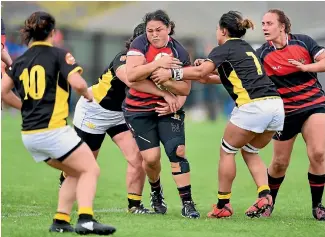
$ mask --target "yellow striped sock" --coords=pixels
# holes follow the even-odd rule
[[[94,216],[93,208],[91,207],[80,207],[78,211],[78,215],[85,214],[89,215]]]
[[[132,200],[141,201],[142,197],[142,195],[140,195],[132,193],[128,193],[128,194],[127,198]]]
[[[230,193],[224,194],[219,194],[217,195],[218,199],[230,199],[231,197],[231,191]]]
[[[71,218],[68,214],[64,213],[57,212],[54,217],[54,219],[68,222],[69,224],[71,220]]]
[[[266,190],[270,190],[270,187],[267,185],[263,185],[259,187],[257,191],[258,194],[261,192]]]

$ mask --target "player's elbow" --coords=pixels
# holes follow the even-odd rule
[[[74,90],[79,94],[84,91],[87,90],[87,84],[85,80],[81,77],[79,73],[75,73],[71,75],[70,75],[68,79],[69,84],[70,84],[73,89]]]
[[[135,70],[131,68],[127,68],[126,74],[127,78],[127,80],[129,83],[133,83],[136,82],[136,75],[134,71]]]
[[[83,80],[84,81],[80,81],[80,82],[73,85],[71,85],[74,90],[79,94],[83,94],[81,93],[84,92],[86,89],[87,91],[87,83]]]
[[[180,96],[188,96],[190,93],[191,88],[189,87],[185,87],[187,88],[183,88],[182,90],[179,90],[177,94]]]

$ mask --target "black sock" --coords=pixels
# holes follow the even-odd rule
[[[93,215],[87,214],[79,214],[79,220],[92,220],[93,219]]]
[[[180,197],[182,201],[183,204],[186,201],[192,201],[191,190],[191,185],[189,185],[179,188],[178,189]]]
[[[139,207],[141,203],[141,201],[142,195],[137,194],[133,193],[128,193],[128,208],[137,207]]]
[[[151,187],[151,191],[154,192],[159,192],[157,193],[161,192],[161,190],[160,177],[156,182],[152,183],[149,181],[149,183]]]
[[[268,181],[270,189],[270,193],[272,197],[273,201],[273,204],[275,204],[275,201],[280,187],[285,177],[285,176],[277,178],[273,178],[268,172]]]
[[[218,195],[218,200],[217,207],[218,209],[222,209],[224,206],[230,202],[231,192],[220,192],[219,190]]]
[[[324,190],[325,177],[325,173],[324,175],[316,175],[309,173],[308,174],[308,178],[310,186],[311,193],[312,199],[312,207],[314,208],[318,206],[318,204],[322,202],[322,198]]]

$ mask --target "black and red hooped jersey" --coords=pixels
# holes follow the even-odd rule
[[[177,41],[171,37],[170,37],[168,42],[166,46],[158,49],[151,45],[148,40],[145,34],[140,36],[139,36],[133,41],[127,54],[127,56],[144,56],[147,64],[155,60],[157,60],[160,55],[167,54],[172,54],[174,57],[179,59],[183,64],[183,66],[188,66],[191,64],[189,55],[185,48]],[[138,91],[134,89],[130,88],[128,92],[123,106],[125,110],[132,111],[154,111],[156,106],[157,106],[157,102],[164,102],[163,98],[158,97],[154,95]]]
[[[268,42],[264,44],[257,50],[257,54],[263,63],[266,72],[276,86],[279,93],[283,99],[285,110],[287,115],[291,115],[313,108],[321,107],[325,106],[325,94],[317,78],[317,73],[305,72],[300,71],[296,66],[289,63],[287,59],[293,59],[305,64],[311,64],[320,54],[324,52],[324,47],[319,46],[312,38],[306,35],[296,34],[289,34],[287,37],[287,45],[281,49],[276,49],[272,42]]]

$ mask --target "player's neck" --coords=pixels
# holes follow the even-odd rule
[[[273,45],[276,49],[280,49],[285,47],[288,43],[288,35],[286,34],[281,34],[280,36],[275,39],[271,41]]]

